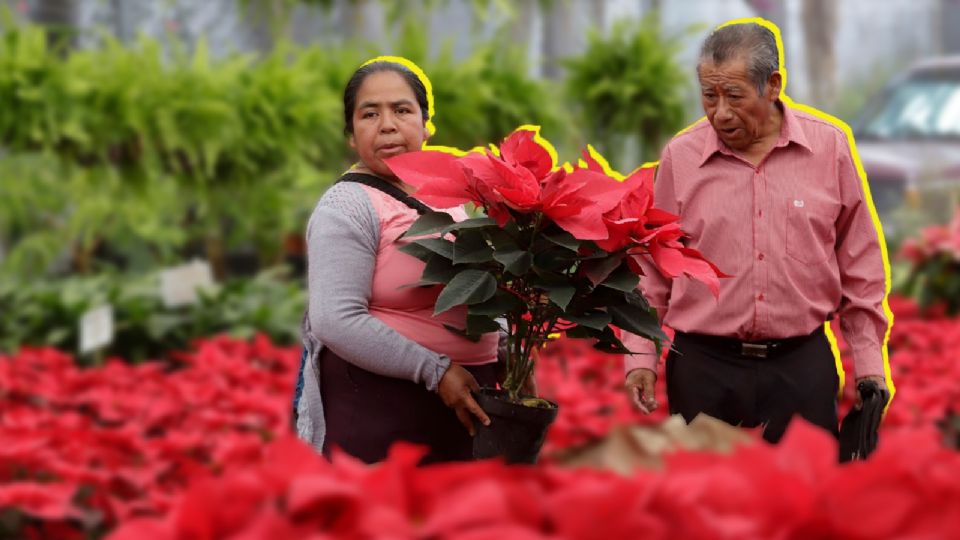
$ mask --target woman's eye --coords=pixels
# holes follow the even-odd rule
[[[376,114],[375,112],[369,111],[362,114],[362,118],[365,119],[371,118],[375,116]]]
[[[397,109],[397,113],[400,114],[407,114],[411,112],[413,112],[408,108],[404,108],[402,107]]]

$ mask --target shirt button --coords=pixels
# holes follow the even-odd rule
[[[763,301],[764,300],[764,296],[761,292],[761,294],[759,294],[757,298],[759,301]]]
[[[764,255],[765,254],[761,253],[758,255],[758,259],[761,261],[765,260],[764,259]]]

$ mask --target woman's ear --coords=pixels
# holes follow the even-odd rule
[[[429,130],[425,124],[423,129],[424,139],[424,143],[425,143],[430,140],[431,134]]]
[[[348,137],[348,143],[351,149],[357,150],[356,149],[356,145],[355,138],[354,134],[350,133]]]

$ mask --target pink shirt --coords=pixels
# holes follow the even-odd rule
[[[805,113],[785,107],[780,140],[759,165],[753,166],[722,143],[705,119],[669,142],[663,153],[655,184],[655,205],[681,216],[682,228],[692,236],[690,247],[696,248],[733,278],[722,279],[719,303],[701,283],[682,277],[669,284],[655,269],[641,279],[641,287],[662,318],[664,325],[679,331],[733,337],[749,342],[810,334],[834,313],[840,315],[842,334],[851,347],[857,377],[884,374],[881,350],[888,325],[884,311],[885,277],[882,251],[845,135],[839,128]],[[655,368],[657,359],[653,354],[629,355],[625,361],[627,371],[639,367]],[[625,343],[630,350],[652,353],[652,344],[628,333]]]
[[[379,217],[380,223],[380,237],[369,303],[369,313],[405,337],[437,353],[447,355],[452,361],[462,365],[474,365],[496,362],[499,337],[497,333],[484,334],[478,343],[474,343],[446,329],[443,324],[464,328],[467,311],[466,306],[459,306],[434,317],[433,310],[442,287],[403,287],[419,281],[425,266],[419,259],[399,251],[408,241],[398,239],[419,216],[415,210],[374,188],[363,185]],[[457,221],[468,218],[465,211],[460,207],[446,210]]]

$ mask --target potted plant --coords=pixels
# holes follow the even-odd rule
[[[553,332],[564,329],[570,337],[594,338],[598,349],[613,353],[629,353],[610,325],[660,343],[665,339],[656,314],[638,289],[642,258],[649,258],[665,276],[689,275],[706,283],[718,295],[720,271],[697,252],[684,246],[678,217],[653,207],[653,167],[641,168],[625,178],[619,177],[591,147],[577,164],[558,165],[556,152],[535,127],[525,126],[512,133],[499,146],[463,153],[429,150],[404,154],[386,160],[389,167],[404,182],[416,188],[415,197],[437,209],[472,203],[486,215],[457,222],[445,212],[424,213],[404,235],[409,242],[401,250],[427,263],[418,285],[443,285],[434,312],[438,314],[460,305],[469,306],[465,328],[447,328],[470,340],[501,329],[500,320],[506,319],[507,344],[506,373],[500,388],[482,388],[476,399],[493,420],[489,427],[480,426],[474,444],[475,457],[504,456],[510,462],[535,462],[548,427],[558,413],[555,403],[520,393],[524,383],[532,374],[538,350]]]

